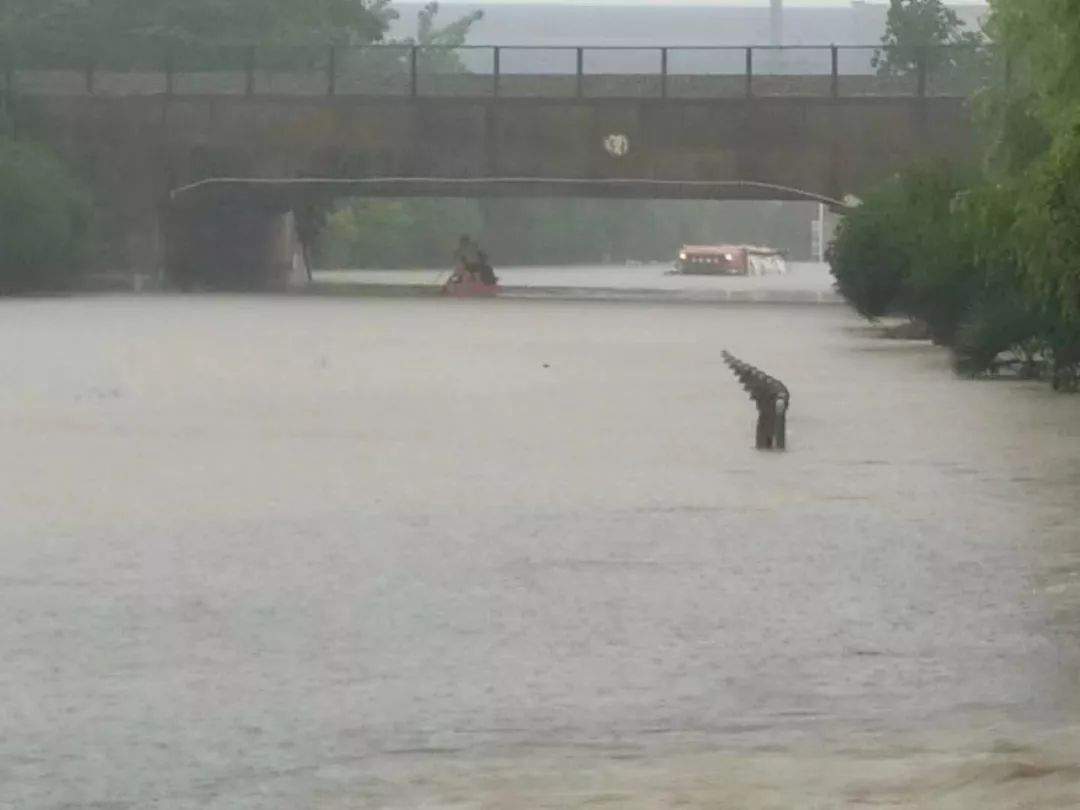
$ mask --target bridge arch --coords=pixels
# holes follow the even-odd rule
[[[208,178],[174,189],[169,199],[181,205],[229,200],[256,202],[270,207],[291,208],[296,201],[322,197],[366,196],[373,197],[582,197],[636,199],[766,200],[801,201],[819,203],[839,211],[848,207],[844,201],[816,192],[772,183],[749,180],[680,180],[628,177],[606,178],[524,177],[373,177],[369,178]]]

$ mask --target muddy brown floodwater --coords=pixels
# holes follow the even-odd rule
[[[927,345],[877,340],[843,307],[199,296],[0,301],[0,511],[0,806],[16,808],[232,808],[843,807],[1073,807],[1080,803],[1080,418],[1080,402],[1039,385],[971,382],[952,377],[945,354]],[[753,409],[719,356],[724,348],[782,378],[792,391],[788,454],[752,450]]]

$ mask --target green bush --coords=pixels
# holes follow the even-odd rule
[[[827,257],[838,290],[860,315],[872,320],[898,310],[910,261],[907,234],[895,225],[894,216],[902,207],[899,183],[892,181],[870,194],[859,207],[849,212],[838,224],[834,238],[828,249]]]
[[[827,255],[839,291],[865,318],[874,319],[886,314],[903,314],[926,321],[935,335],[946,337],[958,319],[958,304],[965,296],[958,287],[966,283],[966,262],[956,262],[963,250],[948,223],[957,193],[962,186],[955,172],[946,165],[930,164],[913,167],[875,188],[840,223]]]
[[[1003,202],[1008,194],[986,183],[971,185],[963,173],[943,164],[914,166],[872,191],[841,223],[827,256],[840,293],[865,317],[872,319],[888,314],[904,315],[925,323],[935,342],[952,344],[961,325],[989,285],[1010,290],[1017,284],[1016,262],[1008,238],[1012,212]]]
[[[976,101],[989,146],[983,164],[985,176],[981,181],[947,172],[907,171],[869,196],[863,209],[851,215],[840,229],[830,256],[839,289],[862,314],[872,318],[889,311],[924,320],[934,338],[954,346],[958,370],[969,373],[993,372],[1005,365],[1021,376],[1049,377],[1058,391],[1080,389],[1080,84],[1074,80],[1080,57],[1080,4],[1049,0],[993,0],[987,30],[1013,68],[1008,86],[983,90]],[[940,42],[952,38],[955,21],[937,0],[891,0],[889,27],[892,45],[902,46],[929,30]],[[912,64],[902,47],[888,52],[899,61],[883,65],[883,72],[904,72]]]
[[[1080,374],[1080,326],[1053,304],[1054,296],[1033,297],[1030,273],[1030,229],[1059,224],[1044,212],[1071,208],[1062,202],[1074,199],[1058,188],[1040,206],[1017,206],[1020,196],[1014,184],[963,183],[961,175],[945,167],[922,166],[908,170],[876,189],[841,224],[828,254],[838,288],[860,313],[872,319],[888,313],[905,315],[925,324],[934,340],[952,347],[958,372],[973,375],[1007,370],[1023,378],[1051,377],[1056,388],[1075,388]],[[1076,233],[1062,225],[1062,233],[1044,240],[1039,267],[1055,267],[1049,252],[1058,248],[1062,266],[1073,261],[1074,251],[1066,235]]]
[[[1058,311],[1054,309],[1049,319],[1050,325],[1043,330],[1045,344],[1050,364],[1050,371],[1053,388],[1060,391],[1076,392],[1080,387],[1080,325],[1060,317]]]
[[[1045,344],[1041,334],[1044,323],[1021,294],[1010,291],[993,290],[975,304],[958,328],[954,345],[955,364],[958,372],[972,376],[985,373],[996,373],[1003,365],[1011,365],[1016,373],[1024,377],[1038,376],[1040,362],[1045,350]]]
[[[1073,323],[1080,323],[1080,109],[1077,109],[1073,130],[1058,137],[1053,147],[1029,170],[1017,199],[1018,218],[1016,230],[1026,279],[1041,301],[1059,310],[1062,316]]]
[[[92,215],[91,196],[52,152],[40,146],[0,139],[0,293],[64,288],[72,283],[81,270],[81,261]]]

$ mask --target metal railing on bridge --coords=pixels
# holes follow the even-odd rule
[[[359,47],[281,47],[213,46],[146,49],[112,54],[11,56],[2,61],[7,94],[76,95],[151,95],[428,97],[507,98],[643,98],[702,99],[756,97],[965,97],[984,86],[1008,81],[1008,65],[992,45],[894,49],[883,46],[691,46],[687,47],[623,46],[425,46],[388,44]]]

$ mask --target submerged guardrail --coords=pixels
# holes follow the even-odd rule
[[[725,363],[729,366],[757,406],[758,418],[756,429],[756,449],[786,449],[786,418],[790,403],[790,392],[781,381],[753,366],[735,357],[725,350],[722,354]]]

